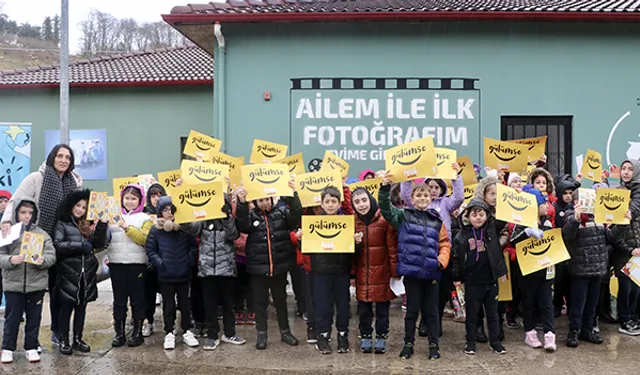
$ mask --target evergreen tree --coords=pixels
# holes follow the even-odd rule
[[[53,41],[57,44],[59,44],[60,40],[60,19],[59,15],[56,15],[53,19],[52,34],[53,32]]]
[[[42,34],[41,36],[44,41],[54,41],[53,25],[52,18],[50,17],[46,17],[43,23],[42,28]]]

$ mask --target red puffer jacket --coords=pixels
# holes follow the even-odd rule
[[[358,301],[369,302],[386,302],[396,298],[390,287],[390,279],[397,276],[397,249],[398,239],[396,230],[387,223],[379,209],[368,226],[356,214],[355,223],[355,232],[364,234],[362,246],[355,258],[356,288],[356,296]]]

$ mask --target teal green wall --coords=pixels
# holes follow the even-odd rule
[[[112,178],[177,169],[180,164],[180,136],[187,136],[191,128],[210,135],[213,131],[213,114],[212,110],[213,90],[212,86],[174,86],[170,87],[130,88],[71,88],[69,124],[70,129],[107,129],[108,181],[87,181],[86,186],[98,190],[112,192]],[[54,89],[26,89],[22,90],[0,90],[0,122],[32,122],[31,170],[36,170],[44,160],[44,130],[57,129],[59,125],[59,96]]]
[[[611,161],[619,164],[629,147],[628,141],[640,141],[638,121],[640,117],[639,97],[640,25],[625,24],[493,23],[448,22],[412,24],[223,24],[227,47],[226,94],[227,145],[229,154],[249,156],[253,137],[289,144],[290,127],[290,78],[303,77],[476,77],[481,91],[481,136],[500,138],[500,117],[506,115],[573,115],[573,158],[591,148],[602,152],[606,163],[606,145],[611,129],[619,118],[630,110],[630,115],[620,125],[612,138]],[[263,92],[272,93],[271,101],[263,101]],[[372,168],[382,168],[382,161],[368,165]]]

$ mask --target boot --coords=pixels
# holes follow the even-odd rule
[[[75,333],[74,336],[73,349],[83,353],[89,353],[91,350],[90,346],[85,342],[82,339],[82,333]]]
[[[299,345],[299,341],[292,334],[289,328],[285,330],[281,331],[281,341],[291,346],[295,346]]]
[[[72,346],[70,345],[68,332],[64,333],[61,333],[59,337],[60,341],[59,345],[60,351],[61,354],[66,355],[71,355],[73,352]]]
[[[112,341],[112,346],[115,347],[120,347],[124,345],[125,343],[125,320],[116,320],[114,325],[115,335]]]
[[[571,330],[568,335],[566,346],[571,348],[575,348],[579,346],[578,334],[578,330]]]
[[[256,349],[261,350],[265,350],[267,347],[267,332],[261,332],[259,331],[257,336]]]
[[[143,320],[135,320],[134,323],[133,331],[131,336],[127,343],[128,347],[136,347],[144,343],[144,338],[142,334],[142,332]]]

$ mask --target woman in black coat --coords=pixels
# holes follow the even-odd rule
[[[99,250],[107,247],[109,242],[109,233],[107,221],[100,221],[93,224],[86,219],[87,209],[90,193],[89,189],[71,193],[63,203],[59,220],[54,233],[54,244],[56,248],[57,262],[57,284],[61,306],[61,310],[59,318],[60,352],[67,355],[72,354],[73,349],[83,352],[89,352],[91,347],[82,340],[87,303],[97,300],[97,278],[98,262],[94,254],[94,250]],[[74,310],[74,336],[72,346],[69,340],[70,317]]]

